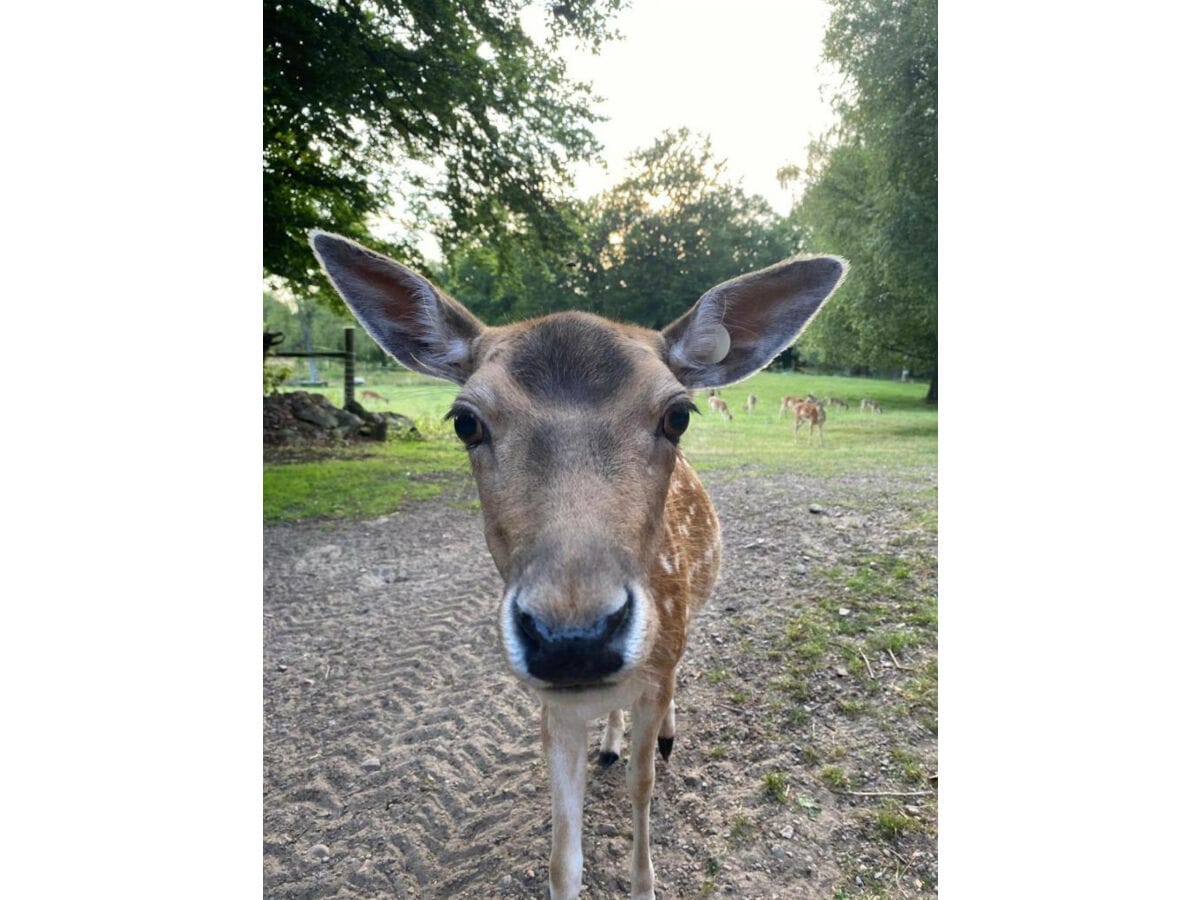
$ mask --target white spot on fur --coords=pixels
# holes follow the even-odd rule
[[[666,555],[667,554],[661,554],[659,558],[660,564],[664,571],[668,574],[673,574],[675,570],[672,566]]]

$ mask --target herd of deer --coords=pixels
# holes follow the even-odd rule
[[[679,319],[657,332],[577,311],[496,327],[487,327],[460,304],[412,270],[342,237],[314,231],[310,242],[327,276],[372,337],[401,364],[461,386],[448,415],[466,449],[478,488],[487,547],[504,583],[497,610],[499,645],[513,674],[542,703],[541,734],[551,795],[550,898],[572,900],[581,893],[583,873],[582,828],[590,719],[607,717],[598,762],[610,767],[622,753],[626,708],[631,714],[626,780],[632,807],[631,893],[634,900],[654,900],[654,871],[650,856],[650,801],[655,779],[655,747],[666,762],[676,735],[675,679],[692,621],[714,590],[721,558],[720,527],[713,504],[677,445],[695,408],[691,392],[731,385],[759,371],[795,339],[843,280],[847,263],[836,257],[794,258],[712,287]],[[823,406],[807,398],[793,403],[797,419],[823,418]],[[726,401],[713,396],[709,406],[729,417]]]
[[[811,442],[814,429],[818,432],[821,444],[823,445],[823,428],[826,418],[825,407],[839,407],[847,411],[850,407],[843,399],[836,397],[828,397],[822,400],[810,393],[806,397],[786,396],[781,398],[778,417],[782,418],[789,410],[794,414],[794,439],[798,441],[798,435],[802,426],[807,422],[809,429],[809,441]],[[710,390],[707,402],[711,410],[720,414],[723,419],[732,421],[732,415],[725,400],[721,398],[717,390]],[[881,413],[882,409],[876,401],[870,398],[863,398],[860,404],[860,410]],[[753,413],[759,400],[755,394],[750,394],[747,398],[744,408],[747,413]]]

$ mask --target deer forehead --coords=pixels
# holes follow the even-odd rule
[[[480,364],[459,395],[460,399],[475,405],[499,427],[527,425],[539,421],[579,419],[607,425],[617,430],[632,417],[656,419],[664,404],[686,392],[665,363],[665,346],[659,333],[616,323],[585,313],[567,312],[515,325],[489,329],[477,339],[475,354]]]

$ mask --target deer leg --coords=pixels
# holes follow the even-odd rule
[[[675,705],[673,697],[668,706],[659,729],[657,742],[660,753],[665,762],[669,760],[672,751],[675,734]]]
[[[607,768],[616,762],[619,757],[621,748],[624,728],[624,722],[622,710],[618,708],[610,711],[604,732],[599,757],[600,766]]]
[[[582,866],[581,829],[585,780],[587,721],[574,716],[557,714],[547,706],[543,706],[542,723],[542,741],[549,773],[552,803],[552,841],[549,878],[551,900],[574,900],[582,889]]]
[[[627,782],[633,809],[633,842],[631,868],[632,900],[654,900],[654,872],[650,856],[650,802],[655,779],[654,760],[655,740],[672,699],[673,676],[661,691],[647,691],[633,704]]]

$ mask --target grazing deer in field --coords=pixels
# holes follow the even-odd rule
[[[793,396],[790,395],[782,397],[781,402],[779,415],[781,419],[785,413],[794,409],[797,404],[803,402],[819,402],[817,398],[809,392],[805,397]]]
[[[725,400],[717,396],[710,396],[708,399],[708,404],[711,410],[719,413],[726,421],[732,421],[732,416]]]
[[[794,413],[795,420],[794,429],[794,440],[798,440],[798,433],[802,423],[806,421],[809,423],[809,440],[810,444],[814,427],[819,430],[821,444],[823,447],[823,427],[826,417],[822,403],[805,400],[794,405]]]
[[[860,405],[860,411],[873,411],[877,414],[882,412],[880,405],[875,400],[868,398],[862,398]]]
[[[388,402],[388,398],[372,390],[364,390],[360,393],[364,399],[369,399],[384,402]]]
[[[840,283],[846,264],[835,257],[796,258],[726,282],[707,291],[687,313],[660,331],[619,324],[582,312],[565,312],[505,326],[488,327],[418,274],[344,238],[314,231],[311,243],[327,275],[369,333],[404,366],[460,384],[448,416],[467,450],[478,489],[487,545],[504,583],[497,616],[508,666],[542,702],[541,731],[550,782],[552,827],[549,878],[551,900],[575,899],[583,886],[581,836],[589,719],[607,715],[599,762],[612,765],[621,753],[624,708],[632,709],[627,784],[633,807],[631,879],[634,900],[653,900],[655,880],[650,856],[649,807],[654,781],[654,747],[668,759],[675,735],[674,683],[691,621],[712,593],[721,557],[720,528],[711,500],[677,446],[695,408],[687,392],[737,382],[762,369],[795,338]]]
[[[828,397],[825,401],[824,405],[830,407],[839,407],[844,410],[848,410],[848,404],[842,399],[835,397]]]

